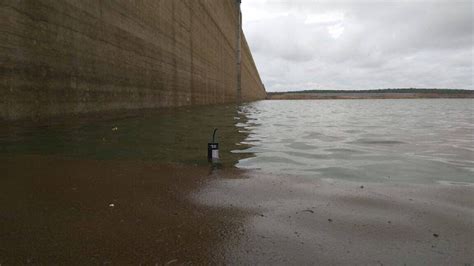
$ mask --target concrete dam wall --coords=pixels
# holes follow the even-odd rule
[[[16,0],[1,0],[0,8],[0,120],[39,119],[66,114],[101,113],[124,110],[235,102],[241,95],[242,102],[266,98],[266,93],[245,38],[241,34],[241,94],[238,90],[238,35],[239,9],[236,0]]]

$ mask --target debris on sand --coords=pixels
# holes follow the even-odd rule
[[[177,262],[178,260],[179,259],[174,259],[169,261],[164,265],[170,265]]]

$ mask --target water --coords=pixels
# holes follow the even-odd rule
[[[223,167],[235,167],[291,176],[303,176],[311,178],[327,178],[392,182],[461,182],[474,183],[474,101],[469,99],[412,99],[406,100],[339,100],[261,101],[238,106],[228,105],[205,107],[181,108],[148,112],[138,116],[120,119],[94,122],[80,121],[47,127],[33,128],[6,126],[0,130],[0,154],[37,154],[86,159],[105,160],[140,159],[164,163],[207,164],[207,143],[211,137],[213,128],[217,126]]]
[[[70,121],[66,124],[60,122],[52,126],[38,127],[9,126],[0,128],[0,154],[27,154],[56,156],[72,158],[99,160],[149,160],[164,163],[181,163],[197,165],[207,165],[207,143],[211,141],[214,128],[218,128],[217,138],[220,143],[220,149],[222,156],[221,164],[225,167],[233,166],[240,159],[250,155],[230,153],[238,147],[247,148],[241,143],[247,136],[237,131],[235,125],[236,121],[245,121],[246,117],[238,115],[236,106],[230,105],[218,105],[218,106],[166,109],[146,112],[142,114],[126,118],[92,122],[85,120]]]
[[[263,101],[250,104],[243,108],[243,112],[248,118],[248,122],[236,125],[249,134],[243,143],[252,146],[247,149],[233,150],[237,153],[252,153],[252,157],[240,160],[237,164],[238,168],[257,169],[270,173],[304,176],[319,178],[338,178],[355,180],[424,182],[443,181],[474,182],[474,101],[470,99],[410,99],[408,100],[330,100],[318,101],[314,100]]]

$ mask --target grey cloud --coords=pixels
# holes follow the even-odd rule
[[[473,20],[472,1],[308,1],[277,1],[249,0],[243,2],[244,22],[244,29],[263,80],[269,91],[311,89],[366,89],[386,87],[440,87],[473,89]],[[343,14],[343,20],[323,20],[308,24],[307,17],[324,17],[333,13]],[[343,33],[338,38],[333,38],[328,31],[329,27],[344,27]],[[250,18],[245,20],[247,10]]]

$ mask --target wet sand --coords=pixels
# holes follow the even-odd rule
[[[360,183],[336,180],[269,175],[255,172],[240,173],[238,179],[227,179],[233,174],[214,172],[219,178],[209,183],[206,189],[195,195],[195,200],[207,206],[213,206],[221,208],[238,208],[254,214],[245,219],[243,230],[239,238],[232,242],[227,242],[228,250],[225,262],[251,264],[284,264],[355,265],[470,265],[474,263],[474,186],[464,184],[396,184],[388,182],[384,183]]]
[[[226,239],[221,235],[234,231],[235,223],[244,215],[238,210],[201,206],[190,201],[188,195],[201,187],[208,178],[209,168],[176,164],[161,165],[153,162],[136,160],[82,160],[48,156],[3,156],[0,161],[0,264],[5,265],[30,263],[37,264],[73,264],[77,265],[100,264],[150,264],[182,263],[206,264],[224,260],[218,249]]]
[[[159,164],[151,161],[131,160],[87,160],[35,155],[1,156],[0,161],[0,264],[136,264],[225,264],[388,264],[461,265],[474,263],[474,187],[460,184],[421,184],[363,183],[273,175],[258,172],[229,169],[211,171],[208,167],[178,164]]]

